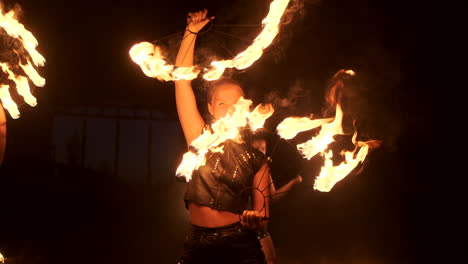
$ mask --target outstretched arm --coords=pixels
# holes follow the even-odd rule
[[[175,91],[177,111],[182,128],[187,144],[190,145],[192,141],[201,135],[205,123],[197,107],[196,100],[190,80],[175,80]],[[193,66],[193,60],[195,44],[197,34],[210,20],[206,17],[207,11],[206,9],[199,12],[189,13],[187,19],[188,24],[176,58],[176,67],[189,67]]]
[[[0,102],[0,165],[1,165],[3,161],[6,144],[6,132],[7,134],[6,125],[6,116],[2,105]]]
[[[277,201],[287,194],[292,188],[295,185],[302,182],[302,176],[298,175],[298,176],[291,180],[286,184],[279,189],[278,190],[272,189],[274,190],[272,194],[271,193],[272,202],[276,202]]]

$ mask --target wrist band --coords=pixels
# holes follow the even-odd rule
[[[270,235],[271,234],[267,231],[261,231],[257,232],[257,237],[259,240],[264,238]]]
[[[192,34],[198,35],[198,32],[194,32],[190,30],[188,28],[185,30]]]
[[[265,225],[261,230],[257,231],[257,237],[259,240],[264,238],[270,235],[270,233],[268,231],[268,227]]]

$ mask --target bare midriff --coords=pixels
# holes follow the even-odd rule
[[[190,215],[191,223],[198,226],[209,227],[218,227],[228,225],[239,221],[240,219],[239,215],[237,214],[225,211],[221,211],[210,208],[210,207],[198,205],[199,204],[190,203],[189,206]]]

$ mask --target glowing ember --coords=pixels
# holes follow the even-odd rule
[[[205,129],[201,135],[193,141],[189,148],[191,150],[184,154],[183,159],[176,172],[177,177],[184,177],[188,182],[191,178],[192,172],[205,164],[206,161],[205,156],[209,151],[214,152],[222,152],[223,148],[221,144],[227,140],[232,140],[241,144],[242,140],[239,133],[241,128],[248,126],[250,129],[255,130],[262,127],[265,121],[273,112],[271,105],[261,106],[257,106],[252,112],[248,111],[253,101],[241,97],[234,106],[234,110],[228,113],[225,117],[218,120],[211,126],[211,130]]]
[[[0,254],[0,262],[3,263],[5,262],[5,259],[1,253]]]
[[[250,66],[262,56],[263,52],[272,42],[278,33],[281,19],[290,1],[291,0],[273,0],[270,5],[270,10],[268,14],[262,22],[264,28],[255,39],[252,44],[233,58],[229,60],[215,61],[211,62],[211,68],[203,70],[203,78],[210,81],[219,79],[227,68],[245,69]],[[196,78],[200,72],[196,67],[180,67],[176,69],[173,65],[168,64],[161,53],[160,48],[148,42],[142,42],[134,45],[129,52],[131,59],[140,66],[145,75],[164,81],[183,79],[191,80]]]
[[[27,54],[20,54],[19,50],[12,50],[18,57],[19,62],[22,58],[26,57],[27,64],[18,64],[23,69],[25,76],[13,70],[17,65],[11,65],[10,63],[0,62],[0,68],[7,76],[9,80],[13,81],[19,94],[24,98],[25,102],[31,106],[35,106],[37,102],[36,98],[31,93],[29,83],[30,79],[35,86],[42,87],[45,85],[45,79],[41,77],[32,64],[33,64],[37,67],[45,65],[45,59],[36,49],[38,43],[36,39],[22,24],[17,21],[15,12],[12,10],[5,14],[3,12],[0,5],[0,27],[4,29],[7,34],[20,42]],[[0,84],[0,98],[4,107],[10,114],[14,118],[19,118],[20,114],[17,106],[11,97],[8,85]]]

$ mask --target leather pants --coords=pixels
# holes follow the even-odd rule
[[[229,225],[220,227],[212,228],[198,226],[191,224],[185,239],[183,253],[178,263],[181,264],[207,263],[251,264],[262,264],[266,263],[256,232],[245,230],[239,222]]]

